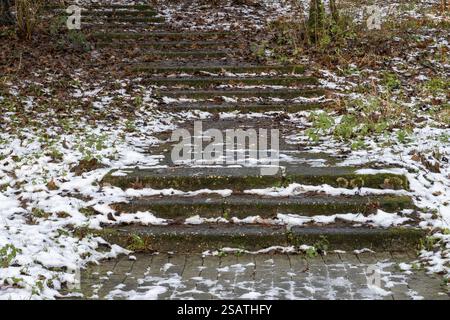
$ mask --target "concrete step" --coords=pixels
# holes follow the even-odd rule
[[[232,89],[202,90],[164,90],[160,89],[155,92],[157,97],[179,98],[205,100],[206,99],[216,99],[222,97],[249,98],[268,98],[293,99],[303,97],[308,98],[325,96],[327,94],[326,90],[314,88],[310,89],[274,89],[270,88],[266,89],[238,89],[234,88]]]
[[[131,198],[129,202],[117,203],[110,206],[120,213],[151,212],[160,218],[169,219],[184,219],[196,215],[206,218],[226,217],[230,218],[235,217],[242,219],[251,216],[259,216],[263,218],[272,218],[279,214],[295,214],[304,216],[344,214],[349,213],[356,213],[367,214],[374,213],[378,208],[388,212],[394,212],[414,208],[411,198],[407,196],[386,195],[380,196],[333,196],[315,193],[310,193],[291,197],[261,197],[253,195],[232,195],[228,197],[210,195],[190,197],[176,196]]]
[[[406,176],[390,173],[364,174],[357,174],[357,168],[345,167],[311,167],[300,164],[295,164],[285,167],[274,175],[261,175],[261,167],[180,167],[137,169],[122,169],[118,175],[118,170],[113,170],[103,178],[101,184],[115,186],[124,189],[142,187],[147,187],[155,189],[165,189],[172,188],[187,191],[207,188],[212,189],[230,189],[236,192],[241,192],[248,189],[286,186],[291,183],[296,183],[308,185],[318,185],[327,184],[334,187],[352,188],[361,186],[378,189],[407,189],[409,185]]]
[[[144,50],[142,58],[147,60],[149,57],[153,58],[173,58],[194,59],[198,59],[219,58],[226,58],[230,53],[226,50],[201,50],[169,51],[163,50],[165,51],[153,50]]]
[[[304,134],[305,128],[300,126],[296,122],[281,118],[274,120],[274,117],[230,117],[218,118],[211,116],[200,121],[196,120],[188,120],[174,123],[181,129],[186,129],[194,136],[195,125],[200,123],[203,130],[215,129],[220,130],[224,138],[227,134],[227,132],[242,129],[245,133],[252,129],[258,131],[262,129],[271,130],[278,129],[280,134],[279,137],[279,154],[289,153],[293,157],[304,159],[340,159],[341,162],[343,158],[342,154],[337,157],[325,152],[310,152],[309,145],[294,143],[288,138],[292,136]],[[173,131],[169,130],[160,133],[156,135],[160,141],[157,146],[168,149],[172,149],[174,143],[178,143],[178,141],[174,142],[170,142],[170,137]],[[214,106],[216,102],[178,102],[178,103],[167,101],[166,107],[178,105],[195,108],[205,105]],[[229,102],[228,105],[244,108],[253,104],[244,102],[244,103]],[[237,146],[223,145],[226,141],[224,139],[220,144],[225,150]],[[289,106],[289,103],[277,102],[267,104],[272,105]],[[218,106],[225,104],[222,102],[217,102]],[[326,105],[325,101],[317,104]],[[205,140],[204,145],[209,144]],[[165,105],[160,104],[163,108]],[[295,152],[295,155],[290,153]]]
[[[203,72],[214,73],[220,73],[224,72],[235,73],[253,73],[257,74],[273,72],[279,74],[303,74],[306,68],[302,65],[228,65],[182,65],[170,66],[150,64],[139,64],[137,65],[129,65],[125,67],[130,71],[134,72],[154,74],[170,74],[177,73],[200,74]]]
[[[411,227],[383,229],[379,228],[339,226],[315,227],[294,227],[289,230],[282,226],[220,224],[182,225],[177,224],[161,226],[144,226],[130,225],[110,229],[106,228],[95,233],[111,242],[137,251],[179,252],[201,253],[207,250],[219,250],[225,247],[246,250],[259,250],[275,246],[292,246],[309,245],[324,249],[325,244],[328,250],[353,250],[366,248],[374,250],[385,250],[402,251],[416,249],[420,241],[425,235],[424,231]]]
[[[169,32],[159,31],[155,31],[153,32],[100,32],[92,33],[91,36],[92,38],[104,40],[118,40],[125,39],[146,40],[154,39],[177,40],[184,40],[188,39],[193,40],[193,39],[204,40],[211,40],[226,39],[228,40],[236,37],[236,34],[231,32],[225,31],[210,32],[198,31]]]
[[[194,103],[178,102],[180,103],[161,104],[157,105],[159,109],[167,111],[186,111],[199,110],[212,113],[231,112],[237,111],[241,113],[247,113],[256,112],[260,113],[267,112],[281,112],[294,113],[307,110],[325,109],[330,107],[331,103],[303,103],[281,104],[253,104],[231,103],[214,104],[208,103]]]
[[[143,12],[155,12],[153,5],[139,4],[130,5],[112,4],[94,4],[92,3],[87,5],[80,5],[83,11],[90,12],[94,10],[102,11],[115,12],[122,12],[120,11],[129,12],[136,12],[134,11]],[[47,4],[44,5],[43,9],[46,10],[65,11],[69,5],[65,6],[57,3],[53,4]]]
[[[291,76],[283,77],[225,77],[194,77],[178,78],[146,77],[141,82],[147,85],[168,86],[181,86],[203,88],[220,86],[221,85],[262,85],[285,86],[310,85],[318,85],[319,81],[314,77],[293,77]]]
[[[87,23],[98,23],[102,22],[107,23],[129,23],[130,26],[136,23],[161,23],[165,22],[165,17],[143,16],[109,16],[91,15],[93,16],[82,17],[82,24]]]
[[[188,146],[192,152],[188,160],[182,163],[173,160],[172,153],[175,146],[179,144],[179,139],[171,140],[173,130],[168,130],[155,135],[159,142],[148,146],[145,150],[148,154],[159,155],[158,166],[170,167],[182,165],[203,165],[207,163],[193,159],[206,159],[207,155],[204,148],[211,143],[207,133],[209,129],[217,130],[222,134],[222,140],[216,140],[214,144],[217,150],[222,150],[222,156],[229,156],[233,162],[215,162],[219,164],[248,164],[250,144],[257,146],[253,141],[260,132],[274,133],[273,137],[267,137],[267,146],[257,143],[261,148],[258,155],[252,155],[252,158],[258,157],[251,164],[268,164],[264,159],[272,155],[269,150],[266,156],[265,152],[273,146],[278,131],[278,154],[272,153],[279,161],[279,166],[297,166],[301,165],[310,167],[321,166],[327,166],[334,167],[344,159],[345,155],[337,153],[331,154],[324,152],[311,152],[311,147],[307,144],[292,143],[291,136],[304,135],[304,128],[300,127],[294,122],[278,119],[274,121],[274,115],[268,116],[244,116],[220,117],[213,115],[200,121],[192,120],[186,120],[179,124],[179,128],[186,130],[193,136],[201,137],[197,132],[203,131],[201,149],[193,150],[192,146]],[[170,111],[172,107],[177,106],[194,109],[199,108],[203,105],[209,105],[212,109],[215,105],[211,102],[201,103],[190,103],[180,102],[176,103],[167,101],[168,104],[158,104],[160,109],[165,107],[165,111]],[[239,132],[246,141],[244,146],[238,146],[236,142],[232,143],[225,138],[230,134]],[[246,103],[228,103],[235,108],[230,110],[242,110],[251,105]],[[277,103],[273,105],[280,110],[285,106],[291,107],[289,104]],[[235,150],[247,150],[245,159],[242,152],[236,157]],[[327,108],[327,103],[317,103],[320,107]],[[270,111],[266,108],[258,111]],[[373,167],[381,166],[374,163]],[[292,106],[294,107],[302,106],[301,104]],[[186,144],[193,141],[190,139]]]
[[[82,13],[82,17],[155,17],[159,13],[151,9],[141,10],[123,9],[117,10],[119,9],[110,10],[99,8],[93,8],[95,9],[87,8],[83,8]]]

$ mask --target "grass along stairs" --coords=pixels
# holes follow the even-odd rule
[[[339,157],[322,156],[309,151],[309,145],[298,146],[288,139],[291,135],[304,129],[289,124],[275,113],[221,121],[220,112],[286,112],[288,117],[301,110],[326,109],[332,106],[331,93],[320,86],[320,82],[307,67],[295,65],[258,65],[248,62],[234,53],[240,44],[239,34],[227,31],[203,31],[177,30],[168,25],[151,6],[98,6],[86,10],[86,20],[91,39],[99,49],[127,50],[132,45],[140,54],[123,67],[128,76],[139,77],[144,86],[153,86],[159,109],[173,112],[206,111],[211,113],[204,122],[224,133],[233,129],[278,129],[281,133],[279,172],[272,176],[262,176],[260,170],[265,164],[225,166],[207,165],[200,162],[172,163],[169,156],[174,144],[162,135],[160,145],[148,148],[149,156],[161,155],[160,164],[149,168],[121,168],[112,171],[103,178],[101,185],[129,190],[130,197],[125,201],[111,206],[115,211],[103,230],[96,232],[108,240],[136,251],[200,252],[230,247],[246,250],[259,250],[274,246],[292,246],[309,245],[328,250],[352,250],[366,248],[377,250],[414,250],[425,234],[415,226],[414,204],[408,195],[408,181],[403,172],[394,168],[366,168],[338,166]],[[408,222],[394,228],[365,223],[367,218],[378,211],[403,214]],[[150,212],[165,221],[162,225],[144,225],[136,214]],[[192,121],[186,120],[180,128],[192,129]],[[297,192],[287,192],[291,186],[297,186]],[[340,194],[327,193],[332,188]],[[354,220],[346,219],[350,213]]]

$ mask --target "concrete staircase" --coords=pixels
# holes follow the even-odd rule
[[[337,166],[342,157],[312,152],[310,144],[295,144],[290,137],[306,129],[284,119],[294,113],[305,110],[326,110],[332,106],[331,93],[321,87],[313,71],[301,65],[257,65],[240,56],[237,51],[244,43],[237,32],[175,30],[149,5],[131,6],[97,6],[85,11],[85,23],[91,39],[99,50],[116,50],[136,48],[140,54],[134,61],[122,67],[129,77],[140,77],[142,85],[155,87],[154,94],[159,101],[158,108],[163,111],[178,112],[197,110],[210,112],[211,116],[204,121],[206,129],[215,128],[223,132],[232,129],[278,129],[280,133],[280,169],[276,175],[262,176],[259,169],[265,164],[245,165],[206,165],[193,161],[185,164],[173,163],[169,157],[174,144],[169,139],[169,133],[160,135],[161,145],[148,147],[149,154],[162,156],[158,166],[147,168],[122,168],[110,172],[101,182],[103,186],[114,186],[124,189],[174,189],[186,192],[204,189],[230,191],[227,196],[209,193],[199,193],[193,196],[169,195],[130,197],[128,201],[114,204],[116,216],[148,211],[161,218],[168,219],[168,225],[143,226],[137,223],[118,226],[107,226],[100,234],[110,241],[141,251],[199,252],[227,247],[256,250],[273,246],[312,245],[328,249],[351,250],[366,248],[377,250],[413,250],[425,234],[415,226],[415,214],[411,212],[409,226],[388,228],[374,227],[338,219],[325,225],[313,221],[292,228],[282,223],[274,225],[266,222],[279,214],[298,215],[311,218],[353,213],[365,216],[375,213],[379,209],[388,212],[399,212],[405,209],[414,209],[412,199],[393,190],[408,190],[408,181],[405,176],[387,171],[360,171],[367,168]],[[371,188],[379,192],[371,194],[327,195],[318,189],[293,195],[265,195],[249,190],[288,186],[295,183],[312,187],[325,184],[345,189]],[[267,112],[264,117],[235,117],[230,119],[218,117],[219,112]],[[185,219],[197,215],[207,221],[197,225],[185,223]],[[231,218],[245,219],[251,216],[260,216],[252,223],[238,223]],[[180,126],[192,132],[193,121],[184,121]],[[389,169],[374,164],[373,169]]]

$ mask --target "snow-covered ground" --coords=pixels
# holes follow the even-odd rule
[[[145,224],[162,224],[166,222],[146,211],[111,221],[108,217],[114,210],[107,205],[139,195],[166,194],[195,195],[175,190],[122,190],[112,187],[100,187],[99,182],[110,169],[131,166],[150,166],[158,164],[158,155],[146,155],[146,147],[158,143],[157,134],[164,131],[173,130],[180,121],[208,117],[207,113],[184,112],[176,114],[156,110],[151,88],[139,85],[135,79],[90,79],[86,70],[73,75],[68,91],[71,102],[77,102],[69,109],[48,108],[42,101],[56,102],[53,84],[63,77],[49,70],[43,70],[32,78],[40,80],[13,80],[0,78],[0,110],[2,114],[0,140],[0,299],[31,299],[56,298],[60,289],[75,285],[80,267],[128,252],[95,236],[78,237],[75,231],[79,228],[100,228],[104,224],[138,221]],[[420,226],[432,231],[431,245],[421,251],[420,258],[430,271],[450,274],[450,125],[434,118],[429,112],[435,102],[448,105],[448,92],[437,92],[433,97],[414,91],[405,99],[399,91],[394,91],[391,98],[411,109],[415,119],[422,119],[405,139],[399,137],[399,128],[378,137],[368,136],[361,141],[366,147],[356,150],[347,143],[333,139],[333,128],[340,123],[342,116],[337,113],[332,115],[335,125],[322,133],[312,151],[331,153],[346,151],[347,155],[340,165],[354,165],[375,162],[406,168],[414,203],[420,208]],[[436,30],[429,30],[419,37],[429,45],[424,49],[436,54],[442,51],[448,60],[430,59],[434,72],[421,68],[422,58],[419,51],[409,52],[405,57],[393,60],[388,68],[399,76],[406,91],[428,84],[431,76],[449,77],[448,36]],[[192,28],[197,29],[203,26],[219,29],[231,29],[242,25],[263,28],[269,11],[272,19],[293,12],[291,6],[280,1],[266,1],[257,7],[226,7],[224,12],[198,17]],[[308,222],[331,223],[337,218],[384,227],[408,222],[407,211],[402,216],[380,211],[366,218],[352,213],[338,216],[309,218],[282,214],[269,223],[299,225]],[[322,70],[323,86],[342,92],[340,96],[367,101],[365,94],[350,93],[359,85],[377,83],[382,77],[381,73],[373,70],[355,70],[347,77],[328,70]],[[176,5],[168,5],[163,12],[175,24],[196,12],[200,7],[181,8]],[[285,188],[266,190],[247,190],[248,193],[270,195],[288,195],[311,191],[310,186],[292,185]],[[351,190],[321,186],[316,189],[330,195],[367,192],[373,194],[376,190]],[[312,112],[301,112],[287,120],[306,128],[312,125],[309,120]],[[78,164],[96,159],[102,165],[87,172],[75,172]],[[307,133],[291,137],[292,143],[310,141]],[[411,17],[419,16],[418,9],[412,6],[406,13]],[[258,217],[250,217],[244,221],[231,220],[236,223],[259,222]],[[204,223],[200,217],[190,217],[185,223]],[[131,110],[131,117],[124,117],[124,106]],[[223,197],[229,195],[229,190],[218,190]],[[422,1],[426,7],[439,1]],[[383,84],[377,84],[378,92],[385,90]],[[84,104],[88,103],[91,107],[87,113]],[[225,114],[222,117],[240,117]],[[86,208],[94,208],[94,214]]]

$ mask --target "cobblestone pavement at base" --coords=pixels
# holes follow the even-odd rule
[[[125,256],[117,260],[105,261],[101,265],[91,266],[81,274],[81,290],[85,298],[96,299],[395,299],[449,299],[439,276],[426,274],[425,270],[405,270],[412,266],[413,257],[402,253],[372,253],[366,252],[361,254],[335,253],[309,258],[303,255],[274,254],[242,255],[229,254],[225,256],[177,255],[163,254],[149,255],[139,254],[130,258]]]

